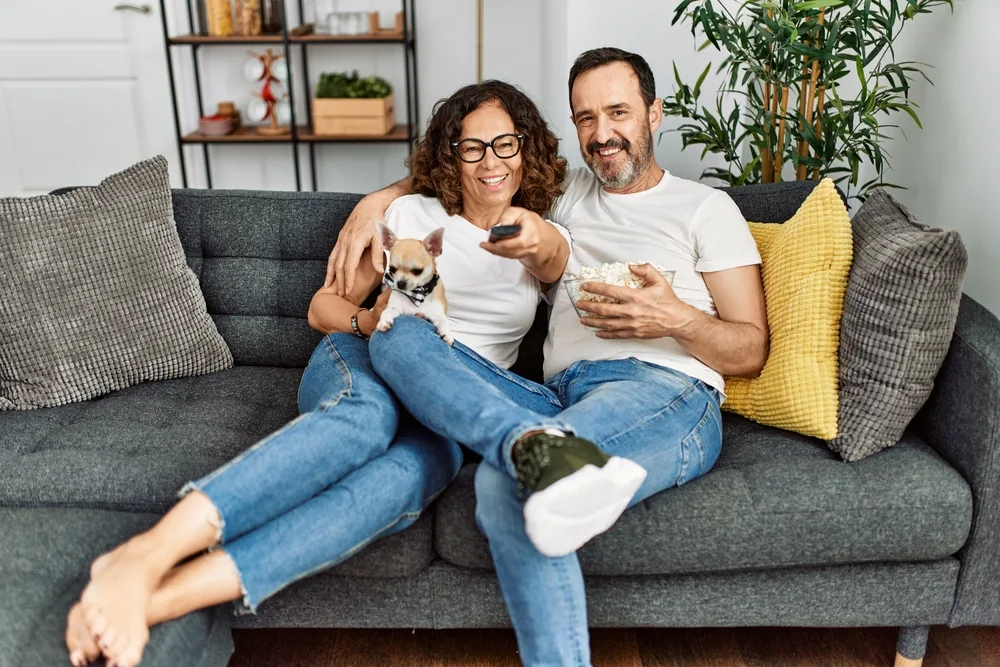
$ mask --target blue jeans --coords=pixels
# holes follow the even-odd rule
[[[300,382],[298,397],[300,416],[215,471],[184,488],[201,490],[214,504],[222,518],[221,543],[239,571],[245,606],[252,612],[265,599],[294,582],[342,562],[375,540],[409,527],[433,499],[454,480],[464,458],[459,445],[426,429],[401,409],[397,400],[372,368],[367,343],[353,335],[338,333],[324,337],[314,352]]]
[[[491,364],[460,343],[447,347],[428,323],[413,317],[400,317],[388,332],[375,334],[370,342],[375,369],[414,417],[442,436],[461,442],[485,457],[476,474],[477,522],[488,541],[524,665],[591,665],[583,577],[576,554],[549,559],[536,550],[525,533],[521,500],[509,451],[522,434],[548,427],[560,428],[592,441],[609,454],[633,460],[649,472],[631,504],[635,504],[664,489],[683,484],[710,471],[721,450],[721,419],[718,391],[685,374],[634,359],[578,362],[540,386]]]

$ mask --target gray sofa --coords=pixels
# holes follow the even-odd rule
[[[920,659],[929,625],[1000,625],[1000,321],[966,296],[949,354],[932,397],[898,445],[856,464],[842,463],[822,442],[725,414],[723,454],[711,474],[656,496],[627,512],[615,527],[581,550],[592,626],[892,626],[901,628],[900,653]],[[60,665],[65,613],[86,581],[86,564],[99,552],[146,527],[173,503],[180,486],[220,465],[295,416],[297,382],[319,335],[305,323],[309,298],[322,280],[326,257],[358,196],[351,194],[176,190],[173,197],[177,226],[192,269],[199,276],[209,311],[234,354],[236,367],[211,375],[143,384],[91,401],[43,410],[0,413],[0,665]],[[453,485],[415,525],[318,576],[299,582],[263,604],[256,616],[233,616],[226,605],[155,628],[144,665],[225,665],[232,650],[230,627],[484,628],[509,626],[485,541],[474,523],[473,461],[471,457]],[[813,186],[809,182],[729,190],[749,220],[780,222],[790,218]],[[538,378],[545,313],[542,309],[514,370]]]

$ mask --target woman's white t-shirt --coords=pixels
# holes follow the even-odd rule
[[[519,261],[494,255],[478,246],[488,239],[489,232],[478,227],[459,215],[449,216],[437,199],[418,195],[406,195],[395,200],[385,212],[385,222],[397,237],[423,239],[434,230],[444,226],[443,252],[436,260],[438,273],[445,288],[448,318],[454,338],[502,368],[510,368],[516,360],[520,343],[532,324],[541,295],[540,284]]]

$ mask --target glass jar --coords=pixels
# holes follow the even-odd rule
[[[225,37],[233,35],[233,25],[232,14],[233,8],[230,0],[201,0],[201,6],[204,18],[204,22],[202,28],[203,33],[208,35]]]
[[[261,19],[261,0],[236,0],[237,4],[236,13],[236,25],[235,32],[237,35],[248,36],[260,35],[262,30]]]
[[[265,34],[270,34],[281,33],[283,29],[283,23],[282,0],[262,0],[261,12],[262,18],[262,29]]]
[[[313,4],[315,23],[315,32],[325,34],[331,34],[331,17],[334,13],[336,8],[336,4],[334,0],[315,0]]]

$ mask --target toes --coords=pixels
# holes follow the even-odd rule
[[[115,629],[109,627],[104,632],[97,634],[97,642],[102,652],[109,657],[114,657],[113,648],[118,640],[119,636]]]
[[[78,631],[79,641],[78,645],[83,654],[84,660],[79,664],[86,665],[94,661],[100,656],[101,652],[95,640],[90,634],[85,626],[81,626]]]
[[[103,651],[105,655],[111,663],[121,665],[122,663],[122,655],[128,645],[128,641],[127,637],[123,635],[118,635],[114,641],[108,643],[108,649]]]
[[[140,664],[143,651],[143,645],[133,645],[126,648],[118,657],[117,661],[120,667],[135,667]]]
[[[65,636],[65,640],[68,651],[72,654],[73,651],[79,648],[79,640],[76,627],[73,621],[74,619],[74,611],[71,609],[67,622],[67,626]]]
[[[99,653],[96,645],[91,638],[83,617],[81,606],[78,602],[70,611],[67,622],[66,641],[70,662],[75,667],[82,667],[92,661]]]
[[[108,628],[108,624],[106,619],[97,606],[83,604],[83,614],[85,622],[91,635],[95,637],[99,637],[104,634]]]

